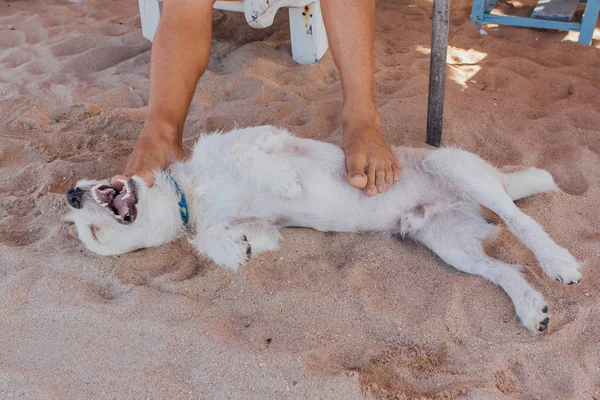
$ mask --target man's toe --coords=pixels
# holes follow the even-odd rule
[[[393,180],[396,182],[400,180],[401,172],[400,164],[398,160],[396,159],[393,163],[392,167],[393,171]]]
[[[353,156],[351,155],[347,157],[348,182],[352,186],[359,189],[362,189],[366,187],[368,182],[368,178],[365,173],[366,165],[366,157],[362,156]]]
[[[367,183],[367,176],[363,173],[356,173],[354,174],[349,174],[348,179],[349,184],[354,187],[357,188],[362,189],[366,187]]]
[[[383,193],[387,188],[387,184],[386,179],[385,180],[386,174],[385,169],[381,168],[376,170],[376,178],[375,183],[377,188],[377,192],[379,193]]]
[[[387,187],[391,187],[394,181],[394,177],[393,170],[390,166],[390,168],[386,169],[385,179]]]
[[[373,196],[377,194],[376,181],[376,171],[375,167],[369,166],[368,170],[367,171],[367,184],[365,188],[364,193],[368,196]]]

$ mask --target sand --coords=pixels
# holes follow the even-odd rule
[[[497,165],[537,166],[551,171],[564,193],[542,195],[519,202],[519,206],[543,225],[553,238],[585,263],[581,284],[567,287],[547,279],[531,252],[504,231],[490,249],[494,257],[523,265],[527,280],[549,299],[551,322],[545,334],[533,335],[521,325],[506,294],[489,282],[454,270],[418,244],[379,235],[331,234],[301,229],[284,230],[281,251],[261,255],[235,273],[196,255],[186,240],[118,257],[96,257],[69,235],[61,217],[66,212],[65,191],[80,178],[105,178],[122,171],[146,115],[150,43],[142,39],[136,1],[0,1],[0,398],[22,397],[35,399],[178,398],[485,399],[600,399],[600,212],[600,35],[590,47],[563,40],[567,33],[487,26],[485,36],[469,21],[470,1],[458,0],[452,3],[444,143],[473,151]],[[186,147],[203,131],[261,124],[278,124],[304,137],[340,143],[341,89],[339,75],[330,54],[313,66],[298,66],[291,60],[287,18],[282,12],[271,29],[252,30],[238,14],[215,12],[213,51],[208,70],[198,86],[185,129]],[[419,0],[377,2],[376,88],[383,132],[391,144],[421,145],[425,135],[431,2]],[[532,4],[514,2],[515,13],[530,9]]]

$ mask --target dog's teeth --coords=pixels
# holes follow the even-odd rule
[[[123,196],[122,200],[125,200],[129,198],[130,197],[130,193],[129,192],[124,196]]]
[[[130,191],[130,187],[129,186],[128,181],[127,181],[123,179],[118,179],[116,180],[124,185],[124,187],[125,191],[129,192]]]
[[[116,218],[120,220],[121,220],[125,219],[123,217],[119,215],[115,215],[115,219]]]
[[[108,203],[100,203],[100,205],[104,207],[108,206]]]

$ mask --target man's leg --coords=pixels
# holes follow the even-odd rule
[[[152,170],[163,168],[176,159],[184,159],[184,152],[182,148],[182,138],[184,124],[196,85],[208,65],[212,33],[212,16],[213,0],[168,0],[163,2],[161,18],[152,46],[150,68],[148,114],[142,131],[125,169],[124,176],[130,176],[137,173],[149,184],[153,184]],[[117,176],[112,179],[115,185]]]
[[[346,163],[348,171],[348,180],[351,185],[358,188],[365,188],[366,195],[374,195],[387,189],[400,175],[400,167],[398,161],[386,143],[380,132],[379,119],[374,102],[374,43],[375,5],[374,0],[321,0],[321,6],[331,51],[340,72],[344,96],[344,101],[341,117],[343,132],[343,146],[346,156]]]

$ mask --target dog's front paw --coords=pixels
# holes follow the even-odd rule
[[[244,265],[251,259],[251,246],[246,236],[244,235],[240,235],[229,240],[225,239],[221,242],[219,246],[212,249],[209,253],[209,255],[217,264],[235,269],[242,265]]]
[[[242,241],[243,253],[244,263],[246,263],[250,260],[252,251],[251,250],[251,246],[246,236],[244,235],[243,234]]]
[[[549,256],[540,261],[540,265],[547,274],[550,277],[567,285],[571,285],[579,282],[582,277],[581,273],[579,272],[580,266],[574,257],[566,250],[561,248],[560,251],[555,252]]]

